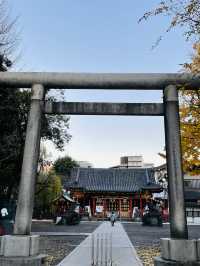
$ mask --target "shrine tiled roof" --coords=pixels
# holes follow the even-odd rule
[[[162,191],[160,185],[156,184],[154,178],[154,174],[153,169],[146,168],[138,169],[121,169],[107,168],[109,169],[103,168],[76,168],[71,171],[71,177],[66,178],[65,187],[69,189],[80,189],[84,191],[93,192],[137,192],[143,190],[147,190]]]

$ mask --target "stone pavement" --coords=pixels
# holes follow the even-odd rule
[[[35,235],[46,236],[87,236],[91,235],[91,233],[87,233],[71,232],[72,233],[68,232],[35,232],[31,233],[31,235]]]
[[[127,234],[123,228],[120,222],[115,223],[114,227],[111,226],[110,222],[104,222],[74,250],[57,265],[60,266],[112,266],[142,266],[142,264],[138,257],[136,252]]]

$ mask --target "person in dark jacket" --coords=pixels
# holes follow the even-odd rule
[[[110,216],[111,225],[114,226],[115,220],[116,222],[116,215],[113,210]]]

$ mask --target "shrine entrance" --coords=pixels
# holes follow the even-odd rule
[[[185,211],[183,177],[180,138],[179,112],[178,99],[178,89],[183,86],[187,89],[198,89],[200,86],[200,76],[189,74],[83,74],[61,73],[5,73],[0,74],[0,86],[11,88],[28,88],[32,87],[32,94],[30,110],[28,122],[20,186],[14,230],[14,236],[5,238],[3,242],[6,248],[2,247],[2,255],[6,257],[12,256],[23,251],[19,246],[26,242],[26,247],[28,244],[28,254],[36,255],[37,251],[38,240],[30,235],[31,227],[35,182],[39,153],[41,118],[42,113],[48,114],[89,115],[152,116],[164,116],[165,124],[166,147],[167,161],[169,196],[170,228],[171,239],[164,239],[161,241],[162,249],[162,260],[184,261],[186,251],[190,254],[189,259],[191,261],[196,260],[192,254],[197,254],[197,244],[188,244],[188,232]],[[57,102],[45,101],[45,89],[49,88],[79,89],[120,90],[163,90],[163,103],[111,103],[67,102]],[[109,208],[117,208],[116,205],[110,203]],[[155,265],[165,265],[159,261],[155,261]],[[169,249],[174,251],[170,254]],[[8,243],[12,240],[12,245]]]

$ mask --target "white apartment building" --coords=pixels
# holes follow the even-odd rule
[[[120,163],[119,168],[153,168],[154,166],[154,164],[150,163],[145,163],[143,159],[143,156],[141,155],[136,155],[134,156],[126,156],[120,157]]]
[[[90,162],[86,161],[79,161],[77,162],[80,168],[92,168],[93,166]]]

